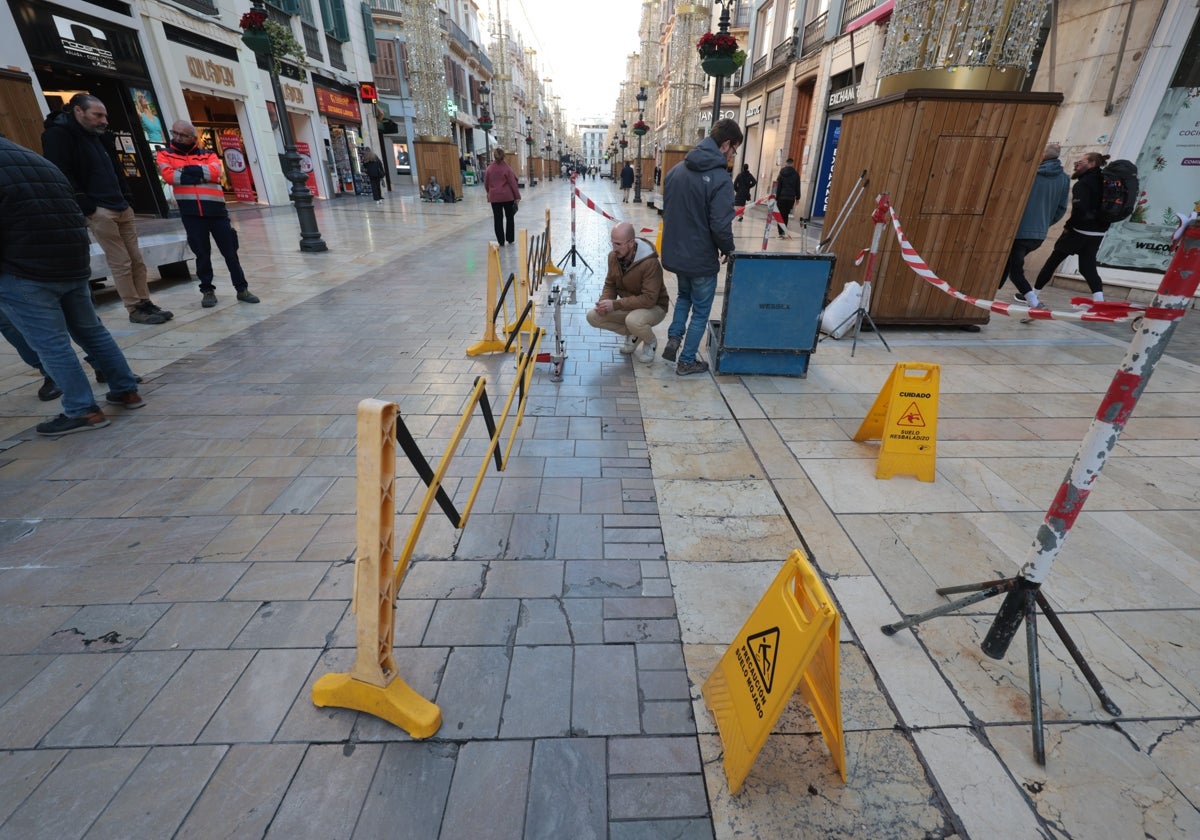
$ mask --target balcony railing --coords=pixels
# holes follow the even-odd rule
[[[178,4],[206,15],[215,15],[220,12],[213,0],[175,0]]]
[[[370,6],[372,10],[388,12],[394,14],[402,14],[404,0],[370,0]]]
[[[343,48],[341,43],[331,37],[326,36],[326,43],[329,55],[329,63],[334,67],[341,70],[346,70],[347,68],[343,54]]]
[[[790,37],[774,47],[772,53],[772,66],[786,63],[795,57],[795,41],[794,37]]]
[[[877,0],[846,0],[843,19],[844,22],[848,23],[873,9],[877,4]]]
[[[488,73],[490,75],[494,73],[493,65],[490,59],[482,50],[475,46],[474,53],[476,59],[479,63]]]
[[[805,56],[823,46],[827,19],[827,13],[823,13],[812,21],[805,25],[800,55]]]
[[[753,62],[751,72],[751,78],[756,78],[764,72],[767,66],[767,56],[762,56]]]
[[[471,41],[464,31],[452,20],[447,19],[448,26],[447,29],[450,35],[462,48],[466,53],[471,53],[474,47]]]
[[[306,23],[302,23],[301,26],[305,48],[307,56],[319,61],[323,59],[323,54],[321,50],[321,43],[322,39],[321,32],[313,25]]]

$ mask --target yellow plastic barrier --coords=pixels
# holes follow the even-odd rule
[[[548,207],[545,211],[545,264],[543,270],[545,274],[556,275],[562,275],[563,271],[554,264],[552,260],[551,239],[551,214]]]
[[[368,398],[358,405],[357,464],[357,552],[354,593],[357,657],[351,672],[325,674],[313,685],[312,700],[319,707],[332,706],[366,712],[396,725],[418,740],[432,736],[441,725],[441,709],[417,693],[399,677],[393,653],[393,636],[396,584],[402,575],[393,574],[395,503],[395,473],[398,405]]]
[[[784,566],[701,689],[705,704],[715,717],[724,748],[724,766],[730,793],[738,793],[771,731],[797,687],[812,710],[842,780],[846,780],[845,743],[840,702],[839,647],[840,616],[817,575],[800,549],[789,554]]]
[[[897,473],[913,475],[923,481],[935,481],[936,452],[940,367],[935,364],[898,362],[853,439],[860,442],[869,439],[881,439],[876,475],[877,479],[889,479]]]
[[[485,300],[485,329],[483,339],[467,348],[467,356],[504,351],[506,343],[498,338],[495,327],[497,301],[502,273],[498,244],[489,242]]]

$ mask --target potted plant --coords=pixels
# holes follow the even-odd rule
[[[728,76],[744,64],[746,57],[745,51],[739,49],[736,38],[728,33],[716,34],[710,32],[704,34],[697,43],[697,49],[701,59],[701,65],[707,75],[718,77]]]
[[[280,59],[286,59],[297,66],[302,81],[306,77],[305,71],[308,66],[305,48],[296,39],[291,29],[269,18],[265,11],[254,9],[243,14],[239,23],[242,30],[242,40],[255,54],[272,57],[274,72],[279,73],[281,68]]]
[[[643,136],[647,134],[649,130],[649,125],[640,119],[634,123],[632,127],[632,133],[637,136]]]

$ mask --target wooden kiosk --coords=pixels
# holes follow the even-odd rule
[[[417,188],[422,189],[429,181],[431,175],[435,176],[444,192],[447,185],[452,187],[456,196],[461,198],[463,186],[459,161],[460,155],[458,147],[450,137],[420,135],[414,140],[413,147],[417,176],[420,180]]]
[[[842,208],[864,169],[868,183],[831,250],[838,256],[831,293],[837,295],[848,280],[861,280],[862,268],[854,265],[855,256],[871,242],[874,225],[871,216],[877,194],[887,192],[910,242],[939,276],[966,294],[989,299],[994,296],[1062,95],[1054,93],[911,89],[853,107],[845,111],[829,208]],[[890,224],[882,239],[870,314],[877,324],[986,324],[989,314],[942,293],[914,274],[903,262]]]

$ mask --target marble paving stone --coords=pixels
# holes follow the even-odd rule
[[[175,836],[187,840],[209,840],[217,838],[262,837],[269,827],[307,749],[306,744],[233,744],[228,751]]]
[[[526,813],[524,837],[529,839],[554,840],[568,837],[574,840],[608,840],[607,822],[608,804],[605,764],[605,744],[602,738],[542,739],[535,741],[529,783],[529,800]],[[568,801],[571,807],[562,807]]]
[[[509,533],[513,518],[512,514],[480,514],[471,516],[469,523],[470,527],[463,529],[454,552],[455,560],[491,560],[505,557]],[[438,515],[436,510],[432,515]]]
[[[571,724],[573,734],[581,736],[635,734],[641,732],[636,685],[635,651],[632,645],[577,645],[575,649]]]
[[[775,480],[773,485],[783,503],[787,514],[795,524],[803,540],[803,545],[797,545],[814,565],[827,575],[849,574],[854,575],[867,573],[868,568],[841,521],[827,508],[816,489],[806,478]]]
[[[766,480],[699,481],[691,480],[663,479],[654,483],[662,515],[683,514],[697,516],[716,516],[739,517],[770,515],[780,512],[779,503]]]
[[[323,648],[331,637],[347,608],[346,604],[340,601],[266,601],[261,603],[242,631],[231,643],[231,647],[268,648]]]
[[[634,821],[611,821],[609,825],[609,840],[711,840],[714,836],[712,826],[708,818],[695,819]]]
[[[463,740],[496,738],[499,730],[506,685],[515,654],[511,654],[502,647],[457,647],[452,649],[435,699],[442,711],[442,737]]]
[[[886,636],[878,628],[901,618],[876,579],[868,577],[843,577],[826,583],[842,609],[844,620],[860,639],[865,653],[887,688],[888,694],[905,725],[917,727],[967,725],[966,714],[938,669],[910,631],[901,631],[893,636]]]
[[[500,560],[492,561],[488,566],[481,598],[559,598],[563,592],[564,563],[560,561],[526,559],[513,561]]]
[[[942,792],[968,837],[987,836],[1003,825],[1005,834],[1015,837],[1037,837],[1043,835],[1043,827],[1026,799],[1026,792],[1015,784],[993,750],[973,730],[948,728],[915,731],[913,736],[917,749],[935,778],[956,780],[956,784],[942,787]]]
[[[225,600],[272,601],[300,600],[310,598],[330,567],[321,563],[254,563],[249,566],[225,596]],[[220,568],[228,567],[223,564]]]
[[[668,548],[668,559],[673,562],[682,561],[705,561],[750,562],[774,558],[783,559],[801,544],[789,520],[784,515],[727,517],[662,514],[663,541]]]
[[[37,788],[68,752],[64,750],[23,750],[9,752],[0,763],[0,826],[15,811],[31,792]]]
[[[708,775],[714,831],[717,837],[788,837],[792,836],[859,837],[872,828],[886,826],[890,837],[953,837],[955,833],[944,804],[928,789],[924,770],[908,740],[898,731],[847,733],[847,782],[843,783],[820,735],[772,735],[764,745],[737,796],[730,795],[720,763],[722,758],[720,739],[714,735],[701,735],[698,741],[705,766],[716,765]]]
[[[102,654],[60,655],[30,680],[4,704],[0,718],[0,747],[7,749],[33,748],[41,739],[103,676],[107,671],[118,663],[123,654]]]
[[[114,746],[129,725],[142,711],[181,665],[188,654],[179,650],[125,654],[43,738],[42,743],[51,746]]]
[[[50,606],[96,604],[129,604],[163,572],[164,566],[155,562],[110,567],[90,566],[79,569],[20,569],[0,573],[0,603]]]
[[[80,838],[145,756],[146,750],[141,748],[71,750],[0,828],[0,837],[4,840],[27,840],[31,838]]]
[[[1154,611],[1129,611],[1097,614],[1097,618],[1140,657],[1152,666],[1163,679],[1200,709],[1200,660],[1194,654],[1194,649],[1180,640],[1200,638],[1200,613],[1194,610]]]
[[[497,742],[469,742],[460,748],[442,823],[440,837],[522,837],[525,826],[525,805],[529,790],[529,776],[532,760],[532,743],[527,741],[501,741]],[[493,782],[499,778],[510,779],[510,784],[498,785]]]
[[[398,597],[402,599],[417,599],[476,598],[480,595],[487,572],[487,563],[483,561],[473,561],[418,560],[410,563],[399,588]]]
[[[280,561],[289,562],[295,560],[311,542],[328,520],[328,515],[290,515],[279,520],[262,538],[247,555],[245,559],[250,562],[267,561]]]
[[[979,509],[972,501],[944,478],[929,482],[922,482],[910,476],[898,475],[885,481],[875,478],[876,463],[872,461],[859,461],[802,459],[800,463],[834,514],[865,513],[943,511],[971,511]]]
[[[1034,804],[1040,817],[1067,836],[1094,833],[1100,825],[1108,837],[1192,837],[1200,835],[1200,813],[1193,802],[1189,802],[1176,784],[1188,778],[1167,779],[1151,754],[1131,742],[1126,734],[1108,725],[1067,724],[1046,726],[1046,767],[1038,766],[1032,756],[1029,732],[1025,727],[988,727],[984,731],[1000,758]],[[1159,737],[1171,749],[1195,752],[1197,744],[1194,725],[1177,731],[1173,722],[1139,725],[1161,729]]]
[[[258,652],[229,692],[197,739],[202,743],[223,742],[233,743],[271,740],[315,664],[318,650],[264,650]]]
[[[120,745],[186,744],[194,741],[231,688],[236,682],[254,655],[252,651],[193,651],[121,737]]]
[[[416,840],[432,840],[438,836],[454,769],[458,746],[434,741],[423,743],[390,743],[385,745],[352,837],[364,840],[374,840],[394,832],[397,826],[404,826],[405,835]]]
[[[308,749],[266,833],[266,837],[290,838],[305,836],[349,837],[354,828],[383,750],[382,744],[356,744],[348,747],[341,744],[311,744]],[[336,784],[329,783],[336,778]]]
[[[750,562],[733,564],[693,561],[671,563],[671,577],[674,584],[681,638],[685,645],[702,644],[726,645],[730,643],[757,605],[784,564],[782,558],[776,562]]]
[[[652,457],[654,476],[662,480],[683,479],[710,481],[729,481],[763,479],[763,472],[751,449],[744,442],[736,443],[721,441],[710,441],[701,438],[688,442],[659,444],[655,446]]]
[[[208,746],[158,747],[151,749],[117,794],[87,832],[88,838],[122,840],[132,837],[164,836],[172,833],[180,825],[227,751],[225,746],[212,745]],[[155,796],[146,796],[149,790],[155,790]]]
[[[483,600],[440,600],[435,607],[423,641],[427,645],[502,645],[510,643],[515,632],[519,610],[519,600],[494,598]]]
[[[274,526],[279,520],[278,516],[240,515],[225,521],[224,528],[211,539],[192,559],[198,560],[241,562]]]
[[[135,650],[227,648],[255,613],[256,605],[252,603],[185,603],[174,603],[162,617],[135,646]]]
[[[541,647],[516,646],[513,651],[499,733],[501,738],[531,738],[562,737],[570,734],[571,718],[571,683],[564,677],[571,673],[573,656],[570,648],[560,645]]]
[[[684,668],[684,663],[681,646],[677,644],[649,643],[642,643],[635,646],[636,650],[637,664],[639,671],[672,670],[678,670]]]

